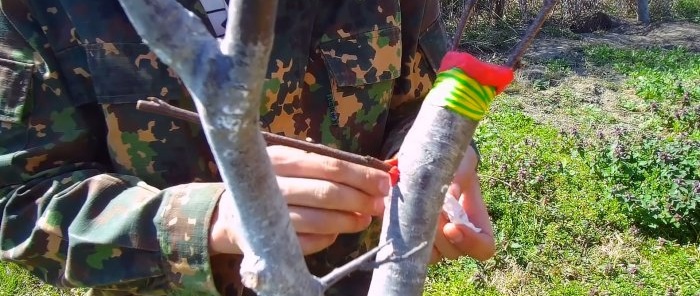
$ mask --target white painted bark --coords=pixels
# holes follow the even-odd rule
[[[376,269],[373,275],[369,295],[376,296],[391,296],[422,295],[423,288],[437,225],[437,218],[443,204],[445,194],[472,138],[478,123],[464,118],[446,109],[426,102],[422,106],[413,126],[407,135],[399,152],[399,169],[401,176],[397,185],[393,188],[390,207],[385,211],[380,244],[390,239],[394,250],[384,249],[377,254],[377,262],[385,262]],[[414,254],[402,260],[391,260],[392,256],[408,253],[422,243],[427,243],[428,247],[420,249]]]
[[[478,123],[461,117],[441,107],[424,104],[401,149],[399,167],[402,174],[399,184],[394,188],[390,207],[385,213],[380,247],[390,243],[391,248],[379,248],[320,279],[310,274],[304,262],[297,238],[289,219],[287,207],[276,182],[259,128],[259,107],[263,80],[272,43],[277,0],[231,0],[226,36],[221,43],[214,39],[197,18],[173,0],[119,0],[137,31],[162,61],[172,67],[183,81],[194,99],[203,127],[226,187],[235,202],[235,217],[242,231],[240,245],[244,255],[241,273],[244,283],[261,295],[322,295],[324,290],[354,269],[378,250],[377,261],[380,265],[373,276],[369,295],[394,296],[422,295],[437,219],[447,189],[471,139]]]
[[[226,36],[220,45],[210,34],[197,18],[178,4],[175,0],[119,0],[138,32],[160,58],[177,72],[193,96],[205,132],[227,190],[234,199],[236,209],[233,214],[242,232],[238,243],[244,254],[241,272],[244,284],[260,295],[322,295],[324,285],[309,272],[304,262],[301,249],[289,218],[287,207],[277,184],[259,127],[259,107],[263,81],[273,40],[277,0],[231,0]]]

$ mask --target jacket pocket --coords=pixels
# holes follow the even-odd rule
[[[28,137],[27,132],[28,124],[25,122],[30,102],[30,90],[34,65],[0,58],[0,188],[6,186],[18,184],[22,183],[22,177],[25,172],[22,168],[16,166],[14,160],[17,153],[26,147]]]
[[[320,46],[323,58],[332,80],[336,82],[338,86],[354,86],[375,83],[394,79],[400,76],[401,69],[400,65],[401,59],[401,39],[399,27],[392,26],[385,28],[358,34],[345,38],[323,42]]]
[[[330,122],[330,132],[335,140],[331,145],[349,151],[371,155],[379,153],[388,115],[389,104],[392,98],[396,80],[401,74],[401,62],[402,48],[400,27],[391,27],[375,30],[325,42],[320,45],[322,59],[328,72],[330,89],[327,97],[328,113],[326,122]]]
[[[24,63],[5,59],[0,59],[0,121],[8,123],[18,123],[22,120],[27,102],[33,69],[33,64]]]
[[[145,43],[97,43],[85,45],[88,58],[88,63],[93,81],[94,90],[98,102],[102,104],[110,104],[133,103],[141,99],[145,99],[149,97],[157,97],[166,101],[172,98],[180,98],[183,91],[176,74],[167,66],[161,62]]]

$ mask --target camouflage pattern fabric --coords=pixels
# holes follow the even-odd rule
[[[19,264],[44,281],[60,287],[91,287],[90,295],[222,294],[227,295],[252,294],[239,286],[236,256],[208,254],[207,235],[212,212],[224,189],[200,127],[183,121],[135,110],[136,100],[154,97],[193,111],[193,102],[172,70],[160,62],[134,31],[116,0],[0,0],[0,199],[0,258]],[[447,47],[445,37],[438,19],[438,0],[351,0],[280,0],[275,40],[265,84],[261,114],[261,129],[290,137],[306,138],[348,151],[383,158],[395,154],[435,76],[435,70]],[[306,259],[313,274],[322,275],[377,244],[379,230],[376,224],[363,233],[340,236],[333,246]],[[335,286],[327,295],[366,295],[370,273],[358,272]],[[199,15],[211,29],[199,0],[180,0],[181,4]]]

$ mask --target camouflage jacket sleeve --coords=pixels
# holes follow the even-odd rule
[[[134,113],[133,105],[126,111],[119,111],[120,101],[145,97],[155,90],[156,95],[179,93],[177,81],[152,55],[123,21],[123,17],[112,18],[110,11],[121,11],[116,1],[82,1],[78,6],[67,0],[26,1],[3,0],[0,19],[0,258],[21,265],[46,282],[62,287],[92,287],[98,290],[125,290],[135,293],[163,294],[183,290],[193,293],[217,294],[209,262],[208,239],[209,219],[224,188],[218,183],[191,183],[170,187],[157,177],[170,173],[170,181],[179,179],[177,170],[164,170],[150,162],[140,163],[139,155],[151,153],[148,146],[134,147],[127,143],[161,144],[173,140],[159,135],[166,132],[190,134],[183,123],[155,119],[145,123],[143,130],[131,130],[126,124],[107,130],[111,118],[120,112]],[[110,92],[127,86],[137,78],[143,91],[129,94]],[[69,21],[84,11],[103,11],[82,23]],[[107,33],[94,36],[79,33],[87,26],[100,27]],[[148,183],[128,172],[138,170],[150,171]],[[134,75],[122,76],[135,63],[144,67]],[[105,144],[118,140],[126,144],[107,148]],[[132,156],[127,160],[120,158],[126,150]],[[202,171],[209,171],[205,162]],[[109,68],[107,62],[117,62]]]

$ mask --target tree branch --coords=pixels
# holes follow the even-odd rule
[[[320,144],[307,142],[262,131],[263,138],[270,145],[281,145],[291,147],[318,154],[370,167],[384,171],[388,171],[393,167],[381,160],[368,156],[363,156],[336,149]],[[155,98],[150,98],[150,100],[138,100],[136,109],[140,110],[163,115],[195,123],[200,123],[199,118],[197,113],[173,106],[162,100]]]
[[[476,0],[465,0],[464,6],[464,10],[463,10],[461,15],[460,20],[456,28],[452,44],[452,50],[458,50],[461,39],[465,28],[472,11],[476,3]]]
[[[506,66],[513,69],[519,68],[520,61],[522,58],[525,52],[538,34],[545,21],[555,6],[558,1],[556,0],[544,0],[546,1],[535,19],[528,28],[521,41],[517,44],[515,49],[510,54],[506,63]]]
[[[415,125],[409,131],[399,152],[399,169],[401,176],[397,185],[392,190],[391,202],[384,215],[382,229],[381,241],[392,240],[393,253],[406,254],[422,243],[433,246],[438,216],[444,201],[444,197],[458,165],[461,161],[478,123],[464,118],[440,106],[435,106],[426,101],[422,106],[415,122],[431,123]],[[378,253],[376,261],[384,263],[374,272],[369,294],[375,296],[388,296],[421,295],[432,248],[423,248],[408,258],[398,261],[386,260],[393,256],[392,252],[383,250]]]
[[[135,29],[161,59],[175,70],[192,95],[200,117],[202,125],[226,188],[228,194],[234,198],[234,209],[231,217],[240,231],[237,242],[244,255],[240,271],[244,285],[256,291],[258,295],[323,295],[323,286],[307,269],[296,234],[289,219],[286,203],[281,194],[259,128],[259,107],[263,81],[273,40],[277,0],[232,0],[229,6],[229,15],[226,36],[220,45],[195,16],[173,0],[119,0]]]
[[[408,253],[412,247],[426,241],[432,246],[434,240],[438,216],[447,190],[479,123],[480,117],[464,117],[448,109],[445,96],[450,96],[454,88],[440,86],[436,84],[425,99],[415,120],[425,124],[413,125],[406,136],[398,154],[399,168],[402,174],[397,185],[393,188],[390,205],[384,215],[380,241],[391,240],[395,253],[402,254]],[[380,266],[373,274],[369,295],[374,296],[391,296],[420,295],[423,290],[431,248],[419,250],[415,255],[398,262],[389,262]],[[550,0],[543,9],[511,56],[508,66],[514,68],[525,50],[533,40],[556,1]],[[376,262],[383,262],[392,256],[390,251],[381,250],[377,255]],[[489,101],[482,101],[485,105],[484,114],[488,109]]]
[[[389,240],[384,243],[379,245],[368,252],[356,258],[342,266],[335,269],[321,279],[321,281],[325,287],[329,287],[336,283],[344,277],[355,271],[359,269],[369,261],[373,260],[373,256],[377,254],[381,249],[391,244],[391,240]]]

